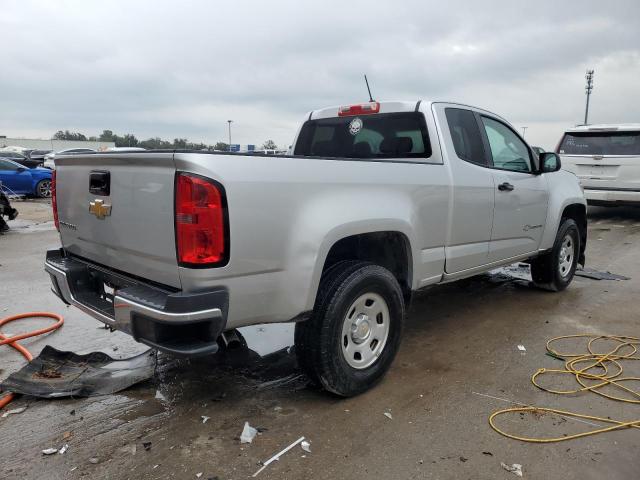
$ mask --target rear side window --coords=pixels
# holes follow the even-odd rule
[[[640,131],[629,131],[621,132],[578,132],[566,133],[561,142],[558,153],[563,154],[588,155],[640,155]]]
[[[294,155],[371,159],[400,158],[427,158],[431,156],[431,148],[423,114],[415,112],[380,114],[310,120],[304,123],[295,146]]]
[[[487,164],[481,133],[474,115],[471,111],[463,109],[453,108],[446,108],[445,111],[449,128],[456,153],[459,158],[474,163],[485,165]]]

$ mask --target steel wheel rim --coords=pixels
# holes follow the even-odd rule
[[[375,363],[384,350],[389,335],[390,323],[390,315],[388,306],[383,297],[375,293],[365,293],[357,298],[348,309],[343,322],[342,334],[340,340],[343,357],[352,368],[359,369],[364,369]]]
[[[42,197],[50,197],[51,195],[51,182],[48,180],[42,180],[38,186],[38,194]]]
[[[562,278],[566,278],[570,274],[573,263],[575,256],[575,245],[573,239],[571,235],[566,235],[563,240],[561,246],[559,254],[558,271]]]

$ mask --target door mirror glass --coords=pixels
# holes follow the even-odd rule
[[[544,152],[540,154],[540,173],[549,173],[558,171],[561,167],[560,157],[554,152]]]

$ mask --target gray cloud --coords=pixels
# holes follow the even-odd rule
[[[577,1],[510,2],[506,1],[434,1],[374,2],[357,1],[281,2],[242,1],[222,3],[202,1],[164,2],[156,0],[97,2],[67,1],[4,1],[0,25],[0,64],[4,67],[0,80],[0,133],[8,135],[49,136],[58,129],[71,129],[94,135],[107,128],[120,133],[133,132],[140,138],[156,135],[210,142],[226,139],[226,119],[234,119],[234,142],[259,143],[270,137],[283,146],[291,141],[298,123],[310,109],[367,99],[361,73],[369,74],[375,96],[381,99],[435,99],[460,101],[484,107],[506,117],[517,126],[528,125],[527,138],[551,149],[564,128],[581,121],[584,105],[584,69],[596,68],[591,118],[593,122],[638,122],[640,59],[640,3],[634,0],[611,2]]]

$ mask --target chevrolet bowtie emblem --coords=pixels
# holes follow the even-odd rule
[[[96,199],[96,200],[89,202],[89,213],[93,214],[99,219],[104,219],[104,217],[111,215],[111,205],[105,205],[103,200]]]

